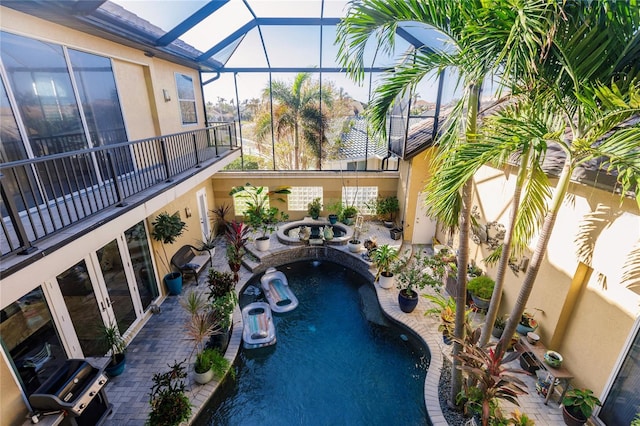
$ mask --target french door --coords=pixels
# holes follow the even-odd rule
[[[149,256],[144,256],[145,245],[126,233],[111,241],[56,277],[57,282],[77,338],[71,338],[71,347],[75,349],[77,343],[83,356],[103,356],[107,351],[101,339],[100,329],[103,325],[116,325],[123,336],[143,317],[145,310],[158,295],[157,286]],[[147,237],[143,232],[144,241]]]

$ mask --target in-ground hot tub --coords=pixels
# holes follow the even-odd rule
[[[311,239],[318,239],[323,238],[320,229],[328,226],[332,227],[334,234],[333,240],[325,240],[325,244],[343,245],[347,243],[354,231],[349,226],[339,223],[332,225],[327,221],[322,219],[316,220],[307,218],[305,220],[290,222],[280,226],[277,232],[278,239],[281,243],[289,245],[303,245],[308,242],[300,239],[299,235],[300,228],[304,226],[310,228],[311,232]]]

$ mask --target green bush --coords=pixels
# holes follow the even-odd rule
[[[481,275],[483,276],[475,277],[469,281],[468,286],[468,290],[477,297],[486,300],[491,298],[495,284],[495,281],[491,278],[485,275]]]

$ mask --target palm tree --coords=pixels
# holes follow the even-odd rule
[[[637,121],[640,115],[640,5],[617,1],[585,2],[576,0],[566,3],[563,7],[566,19],[558,21],[559,27],[550,47],[550,55],[540,66],[539,83],[549,90],[545,96],[524,99],[528,103],[544,104],[562,126],[563,132],[549,139],[555,141],[565,153],[565,161],[541,229],[538,240],[517,299],[500,342],[503,347],[507,344],[506,337],[512,335],[523,312],[539,271],[559,210],[568,191],[570,179],[576,167],[593,159],[605,157],[608,171],[617,171],[622,196],[634,189],[637,194],[640,177],[640,126]],[[516,117],[511,124],[512,128],[523,128],[529,124],[523,117]]]
[[[448,67],[456,68],[465,88],[464,94],[453,110],[439,139],[439,151],[430,169],[436,172],[429,185],[427,208],[430,215],[449,227],[459,229],[458,284],[455,335],[459,341],[463,341],[466,286],[466,266],[468,262],[470,218],[472,193],[471,173],[462,187],[450,188],[447,176],[438,172],[454,161],[455,148],[463,143],[474,143],[477,138],[478,107],[481,87],[486,74],[500,67],[503,73],[516,80],[523,79],[532,72],[532,53],[538,53],[548,34],[553,34],[550,29],[555,8],[543,1],[529,1],[517,8],[509,2],[496,1],[490,2],[437,0],[417,2],[407,2],[403,0],[363,0],[352,5],[338,27],[339,60],[356,82],[364,78],[363,63],[365,48],[369,39],[375,37],[378,48],[388,52],[394,47],[397,27],[403,22],[415,21],[435,28],[441,32],[455,48],[451,51],[435,50],[427,46],[420,47],[383,77],[383,82],[375,91],[368,114],[374,130],[385,135],[387,114],[397,98],[411,92],[419,82],[435,71],[441,71]],[[454,357],[450,403],[453,404],[461,387],[461,376],[458,366],[459,361]],[[457,342],[453,350],[454,356],[460,352],[461,347]]]
[[[263,98],[268,99],[271,95],[274,102],[273,117],[263,116],[257,119],[256,135],[264,140],[271,131],[271,122],[273,122],[274,132],[279,141],[292,136],[293,148],[293,164],[295,169],[300,169],[302,153],[302,141],[316,160],[316,167],[320,170],[323,148],[327,142],[326,132],[328,127],[328,112],[333,100],[332,92],[327,90],[322,92],[322,108],[320,97],[320,89],[318,84],[311,81],[311,73],[298,73],[291,85],[281,81],[275,81],[271,84],[271,88],[265,88]]]

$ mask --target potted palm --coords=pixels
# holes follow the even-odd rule
[[[590,389],[572,389],[567,391],[562,401],[563,407],[563,418],[566,425],[571,426],[579,426],[585,424],[592,414],[596,406],[600,406],[601,404],[600,400],[596,397]]]
[[[388,289],[393,288],[393,279],[394,275],[392,271],[392,267],[394,263],[398,258],[398,249],[392,247],[386,244],[384,244],[371,251],[370,257],[377,269],[377,274],[375,280],[377,280],[381,288]]]
[[[436,272],[428,273],[429,263],[429,258],[424,256],[421,252],[417,252],[411,256],[402,259],[395,263],[394,268],[394,274],[396,278],[396,287],[400,290],[398,296],[398,301],[400,309],[406,313],[412,312],[418,304],[418,290],[421,290],[428,285],[438,289],[442,286],[441,277],[438,277]]]
[[[126,363],[126,358],[125,354],[126,350],[126,343],[119,331],[117,324],[114,322],[108,325],[100,324],[100,332],[105,349],[111,352],[110,361],[104,371],[111,377],[119,376],[124,371]]]
[[[232,188],[229,194],[233,196],[236,195],[244,199],[246,207],[244,215],[246,221],[253,230],[262,234],[256,240],[256,248],[261,251],[265,251],[269,249],[269,240],[270,234],[276,230],[276,224],[280,221],[288,220],[288,215],[277,208],[269,206],[269,202],[270,196],[277,194],[290,194],[290,189],[287,187],[282,187],[272,191],[268,191],[263,187],[257,187],[248,183],[245,185]],[[276,198],[277,201],[284,202],[284,198]]]
[[[311,218],[315,220],[317,220],[320,215],[322,208],[321,198],[315,198],[312,202],[308,203],[308,213]]]
[[[217,234],[217,232],[213,229],[207,237],[203,239],[198,241],[198,245],[196,246],[199,251],[206,251],[210,254],[211,264],[213,264],[213,259],[215,254]]]
[[[176,426],[190,418],[192,411],[192,407],[186,392],[185,379],[187,375],[184,365],[186,360],[169,365],[170,370],[163,373],[155,373],[152,380],[153,384],[150,394],[150,403],[151,409],[146,424],[157,426]]]
[[[173,244],[176,240],[187,228],[187,224],[181,220],[179,213],[177,212],[172,215],[167,212],[161,212],[152,223],[152,229],[151,234],[153,239],[162,243],[162,248],[164,256],[164,265],[168,273],[165,275],[164,280],[170,294],[177,295],[181,293],[182,289],[182,274],[171,270],[169,259],[165,248],[165,244]]]

